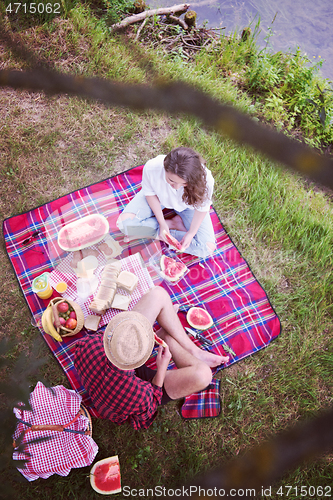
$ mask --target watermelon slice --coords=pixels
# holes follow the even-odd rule
[[[154,334],[154,338],[156,343],[164,347],[164,348],[168,346],[167,345],[164,340],[162,340],[155,332]]]
[[[171,247],[179,251],[182,251],[182,246],[179,241],[175,238],[169,233],[165,230],[164,229],[162,233],[163,237],[170,247]]]
[[[160,265],[164,278],[172,282],[176,281],[186,272],[187,268],[185,264],[172,258],[162,254],[160,261]]]
[[[95,463],[90,472],[90,482],[93,489],[98,493],[106,495],[113,494],[121,492],[121,481],[119,461],[118,455],[101,460]]]
[[[201,330],[205,330],[209,328],[213,325],[213,320],[209,313],[204,309],[202,308],[196,307],[192,307],[188,310],[186,318],[187,321],[193,328]]]
[[[62,227],[58,234],[58,244],[60,248],[66,251],[77,251],[96,244],[100,242],[109,232],[109,222],[102,214],[93,214],[72,222]]]

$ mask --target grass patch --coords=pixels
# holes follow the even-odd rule
[[[222,406],[221,416],[213,420],[185,421],[179,417],[179,402],[160,409],[155,422],[147,431],[137,432],[128,427],[93,419],[94,440],[100,445],[97,459],[119,453],[123,483],[137,489],[164,485],[171,488],[216,465],[225,462],[298,420],[332,405],[332,236],[332,200],[321,189],[280,168],[250,149],[237,146],[229,140],[201,128],[197,120],[172,117],[150,112],[136,113],[66,96],[48,98],[42,94],[2,89],[0,93],[1,135],[1,185],[0,214],[2,219],[44,203],[78,188],[118,173],[181,144],[192,147],[202,154],[215,178],[214,205],[224,225],[267,293],[282,322],[282,335],[268,348],[220,373]],[[257,90],[236,73],[240,67],[253,72],[253,41],[241,46],[237,38],[224,39],[211,51],[201,51],[193,63],[186,63],[182,56],[146,52],[145,57],[137,58],[118,36],[110,37],[104,24],[92,16],[87,6],[79,5],[70,11],[66,19],[54,19],[47,24],[39,24],[19,33],[28,47],[57,68],[67,72],[147,83],[153,77],[147,70],[147,58],[164,79],[183,79],[253,115],[263,113],[261,98],[272,104],[266,109],[277,112],[269,98],[271,88]],[[5,380],[20,355],[27,356],[27,367],[35,354],[33,343],[40,333],[30,324],[30,315],[6,255],[2,241],[0,256],[1,279],[0,288],[0,336],[12,339],[15,345],[7,352],[9,367],[0,371]],[[17,471],[7,467],[5,473],[15,490],[15,498],[28,500],[34,498],[98,498],[89,485],[89,467],[72,471],[68,477],[55,476],[28,484]],[[299,467],[279,484],[328,485],[332,472],[332,457],[327,455],[318,462]],[[53,385],[62,384],[69,388],[67,379],[44,344],[40,342],[37,358],[48,357],[40,373]],[[27,67],[10,50],[2,50],[1,55],[2,67]],[[276,121],[290,115],[283,98],[285,115],[273,115],[268,119]],[[315,96],[306,92],[303,96],[316,100]],[[35,383],[40,377],[33,375],[30,383]],[[294,91],[287,85],[292,100]],[[313,140],[310,130],[306,138]],[[221,57],[215,61],[218,50]],[[268,66],[268,59],[261,63]]]

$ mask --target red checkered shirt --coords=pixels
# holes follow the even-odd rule
[[[109,361],[105,354],[103,343],[103,335],[96,334],[79,341],[76,345],[74,360],[75,367],[81,379],[82,384],[90,395],[94,406],[102,418],[109,419],[114,422],[120,424],[127,420],[136,429],[145,429],[149,427],[155,418],[157,408],[161,402],[162,394],[162,388],[136,377],[134,370],[120,370]]]

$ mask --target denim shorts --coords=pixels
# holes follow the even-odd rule
[[[118,220],[117,225],[120,231],[127,236],[136,236],[142,238],[157,238],[159,231],[159,224],[153,212],[150,207],[142,190],[140,190],[124,209],[122,213],[132,213],[136,216],[132,219]],[[204,258],[212,254],[206,243],[212,242],[215,246],[215,236],[213,227],[209,212],[208,211],[191,243],[186,250],[186,253]],[[194,209],[189,208],[180,212],[175,211],[181,218],[186,229],[189,230],[195,211]],[[174,230],[170,230],[170,234],[175,237],[180,242],[186,233],[182,231]]]

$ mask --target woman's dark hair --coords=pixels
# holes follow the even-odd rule
[[[186,182],[182,200],[188,205],[194,206],[195,208],[200,207],[208,197],[206,179],[206,174],[203,160],[200,155],[190,148],[184,147],[179,147],[173,150],[164,158],[164,167],[166,172],[172,173],[178,176]]]

